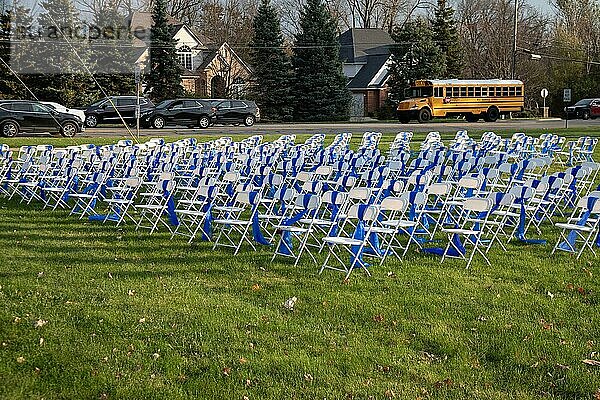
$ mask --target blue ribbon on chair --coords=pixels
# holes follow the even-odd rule
[[[303,198],[303,209],[292,217],[284,219],[282,223],[283,226],[292,226],[305,216],[308,212],[307,208],[310,200],[313,197],[310,195],[305,195]],[[293,248],[292,235],[290,231],[284,230],[282,232],[282,240],[278,248],[278,253],[288,255],[292,255],[291,251]]]
[[[271,245],[271,243],[265,239],[260,227],[259,212],[258,214],[257,210],[259,203],[257,200],[258,192],[249,192],[250,200],[250,204],[252,204],[252,225],[251,227],[254,241],[262,245]]]
[[[364,214],[367,209],[370,206],[363,204],[358,206],[358,221],[355,230],[353,234],[353,238],[362,241],[366,238],[365,237]],[[352,255],[350,259],[350,268],[357,268],[368,267],[369,265],[363,261],[362,253],[360,245],[351,245],[351,251]]]
[[[515,234],[515,238],[522,242],[529,244],[545,244],[547,240],[539,239],[527,239],[525,236],[526,214],[526,209],[525,204],[526,200],[524,196],[527,189],[527,187],[523,187],[519,196],[516,198],[515,203],[520,205],[520,211],[519,220]]]
[[[212,213],[212,201],[204,205],[202,210],[205,214],[202,230],[202,236],[201,240],[205,241],[209,241],[212,234],[212,222],[213,218]]]
[[[169,181],[165,180],[162,184],[163,192],[162,194],[164,198],[168,199],[167,204],[167,212],[169,219],[170,224],[174,226],[178,226],[179,224],[178,218],[175,212],[175,201],[169,190],[167,189]]]
[[[576,230],[571,230],[567,237],[566,241],[560,243],[558,247],[562,250],[572,252],[576,252],[575,244],[578,233]],[[587,203],[586,211],[582,215],[576,224],[576,225],[581,226],[585,225],[590,216],[595,204],[600,198],[596,197],[589,197]],[[596,239],[596,246],[600,247],[600,233]]]
[[[338,205],[336,204],[336,200],[339,194],[340,193],[336,191],[332,193],[330,208],[331,207],[330,221],[333,222],[329,232],[328,231],[328,236],[332,237],[337,236],[338,230],[339,228],[337,222],[337,218],[340,210]]]

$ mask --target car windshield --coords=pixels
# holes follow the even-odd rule
[[[590,104],[592,100],[590,99],[584,99],[579,101],[574,105],[577,106],[586,106]]]

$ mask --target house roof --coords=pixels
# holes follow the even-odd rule
[[[353,78],[351,78],[347,86],[350,89],[380,88],[384,86],[389,72],[387,69],[386,63],[391,56],[388,54],[382,54],[378,55],[367,56],[367,61]]]
[[[342,62],[351,63],[365,63],[368,55],[374,55],[389,54],[389,45],[393,44],[394,42],[390,35],[385,31],[381,29],[369,28],[351,28],[339,36],[340,48],[340,57]]]
[[[143,33],[143,35],[134,35],[134,46],[145,46],[150,40],[150,29],[153,24],[152,13],[150,12],[134,11],[128,19],[129,28],[131,32],[137,31]],[[192,34],[201,45],[207,46],[213,43],[213,41],[199,32],[187,25],[168,15],[167,16],[167,21],[170,26],[170,32],[172,37],[184,27]]]

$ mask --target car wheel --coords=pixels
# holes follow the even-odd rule
[[[499,109],[497,107],[493,106],[487,110],[487,111],[484,116],[484,120],[487,122],[493,122],[497,121],[500,115]]]
[[[86,126],[90,128],[93,128],[97,126],[98,122],[97,116],[92,114],[93,115],[88,115],[85,120]]]
[[[587,120],[590,118],[590,113],[588,111],[584,111],[582,115],[582,119]]]
[[[210,119],[206,116],[204,116],[199,119],[198,124],[200,128],[205,129],[209,127],[210,125]]]
[[[165,121],[163,117],[159,116],[158,116],[154,118],[152,122],[152,126],[157,129],[161,129],[164,128],[165,124]]]
[[[77,126],[75,123],[71,122],[66,122],[62,124],[61,134],[65,137],[74,137],[77,132]]]
[[[418,116],[418,121],[421,123],[427,122],[431,120],[432,114],[431,116],[431,111],[427,108],[423,108],[419,111]]]
[[[253,126],[255,122],[255,117],[252,115],[248,115],[244,120],[244,125],[247,126]]]
[[[19,132],[19,126],[17,122],[13,121],[6,121],[2,126],[2,135],[6,137],[16,137]]]

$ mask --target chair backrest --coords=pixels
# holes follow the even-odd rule
[[[374,205],[358,204],[354,204],[350,209],[348,213],[348,218],[353,219],[358,219],[364,221],[373,221],[377,220],[379,213],[379,207]]]
[[[345,203],[347,197],[347,193],[343,192],[333,191],[328,191],[322,194],[322,202],[328,204],[334,204],[338,206],[339,206]]]
[[[299,194],[296,198],[294,203],[296,207],[308,210],[316,210],[320,205],[320,197],[316,195],[312,194]]]
[[[465,200],[463,204],[463,208],[467,211],[477,212],[477,213],[490,211],[493,205],[492,199],[487,198],[470,198]]]
[[[401,197],[395,197],[391,196],[386,198],[381,202],[380,207],[381,211],[387,211],[404,212],[408,207],[408,203],[405,198]]]
[[[359,187],[355,187],[350,190],[348,194],[348,197],[353,200],[365,201],[365,202],[369,200],[372,192],[370,188]]]
[[[452,189],[452,185],[449,183],[434,183],[427,188],[427,193],[433,195],[441,196],[446,195],[450,193]]]

